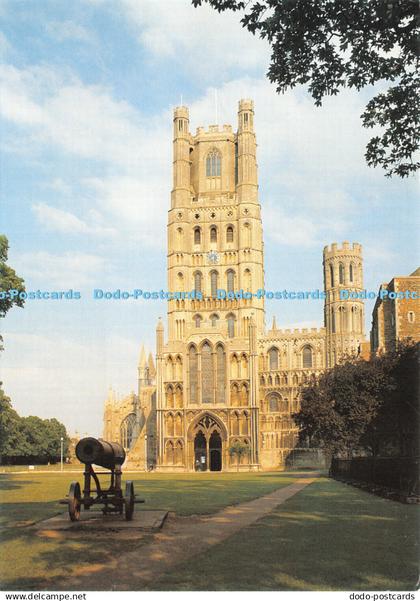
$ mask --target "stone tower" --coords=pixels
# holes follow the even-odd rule
[[[235,413],[236,425],[234,431],[249,447],[249,463],[255,464],[257,455],[257,383],[256,336],[264,334],[264,300],[253,296],[253,292],[264,287],[262,224],[259,204],[253,102],[243,99],[239,103],[237,133],[230,125],[199,127],[193,136],[189,129],[189,115],[187,107],[176,107],[173,120],[173,186],[168,221],[168,249],[167,258],[168,290],[178,295],[168,302],[168,342],[164,344],[162,326],[158,330],[157,357],[157,417],[159,445],[158,465],[164,468],[166,464],[194,469],[194,462],[203,457],[217,469],[228,462],[228,447],[230,443],[228,406],[243,410]],[[201,418],[208,426],[197,426]],[[204,435],[196,442],[199,431]],[[219,415],[223,409],[223,420]]]
[[[324,280],[324,288],[326,295],[324,310],[324,322],[326,330],[326,367],[333,367],[343,355],[356,354],[361,342],[365,340],[364,329],[364,302],[362,298],[363,286],[363,273],[362,248],[360,244],[356,243],[343,242],[341,248],[335,243],[330,246],[324,247],[323,256]]]

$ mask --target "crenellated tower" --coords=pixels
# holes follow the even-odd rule
[[[364,302],[362,298],[363,286],[363,270],[362,247],[359,243],[350,244],[346,240],[340,248],[337,243],[324,247],[323,256],[324,280],[324,289],[326,296],[324,307],[324,320],[326,331],[326,367],[333,367],[343,355],[357,354],[360,343],[365,340],[364,327]]]

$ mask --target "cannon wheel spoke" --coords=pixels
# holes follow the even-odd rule
[[[134,509],[135,498],[134,491],[134,485],[132,481],[127,481],[126,484],[124,500],[125,516],[126,520],[132,520]]]
[[[80,517],[81,499],[81,493],[80,486],[78,482],[72,482],[70,486],[68,497],[68,510],[71,521],[78,521]]]

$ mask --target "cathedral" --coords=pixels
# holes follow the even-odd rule
[[[138,368],[138,390],[121,399],[110,389],[104,412],[104,439],[121,442],[128,452],[128,466],[172,472],[250,470],[283,468],[298,445],[298,430],[291,415],[299,409],[299,387],[335,364],[345,354],[356,354],[364,341],[364,302],[359,299],[340,300],[340,288],[360,293],[364,287],[361,244],[345,242],[326,246],[323,251],[324,307],[324,328],[279,329],[274,319],[271,329],[265,326],[264,297],[255,293],[264,289],[264,247],[259,197],[253,101],[245,99],[239,102],[237,132],[230,125],[198,127],[194,136],[190,131],[188,109],[183,106],[175,108],[173,119],[173,184],[168,219],[167,277],[168,291],[179,291],[167,304],[167,330],[161,320],[157,325],[155,357],[141,350]],[[249,293],[234,295],[235,290]]]

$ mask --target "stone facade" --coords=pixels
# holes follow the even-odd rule
[[[380,287],[372,315],[371,348],[372,353],[380,353],[395,349],[397,342],[409,338],[415,341],[420,341],[420,267],[410,275],[395,277],[388,283],[384,283]],[[406,298],[406,291],[415,293],[418,298]]]
[[[279,329],[274,321],[270,330],[265,327],[264,297],[256,297],[257,290],[264,289],[264,250],[258,184],[253,102],[243,99],[239,103],[237,132],[229,125],[198,128],[195,135],[190,134],[188,108],[175,108],[173,123],[173,185],[168,220],[167,274],[169,291],[185,291],[185,297],[168,301],[168,327],[166,339],[163,323],[159,321],[156,332],[156,364],[142,352],[139,363],[139,391],[119,401],[111,395],[106,403],[104,437],[119,440],[128,448],[130,465],[141,467],[149,466],[168,471],[221,470],[240,469],[265,469],[282,467],[297,444],[298,432],[291,416],[299,407],[299,387],[336,362],[345,354],[355,354],[364,340],[364,306],[362,300],[340,300],[339,290],[345,288],[358,292],[363,289],[362,249],[358,243],[326,246],[323,255],[325,300],[324,327],[311,329]],[[221,289],[230,292],[236,291],[251,292],[250,298],[223,299],[215,293]],[[247,450],[239,460],[229,452],[235,443]]]

